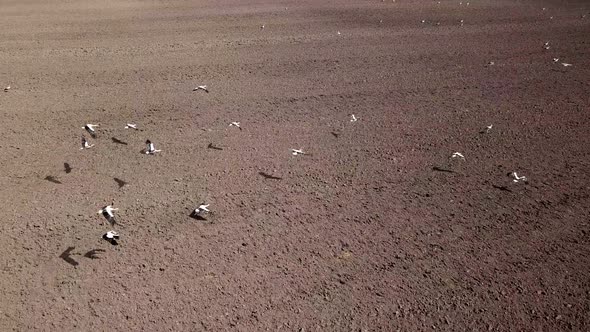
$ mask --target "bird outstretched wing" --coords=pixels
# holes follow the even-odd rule
[[[96,133],[92,128],[87,125],[83,128],[85,128],[87,132],[92,136],[90,137],[96,138]]]

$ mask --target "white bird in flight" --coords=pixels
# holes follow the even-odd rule
[[[351,114],[351,118],[350,122],[355,122],[359,119],[353,114]]]
[[[488,132],[493,128],[493,127],[492,123],[491,125],[484,127],[486,128],[485,131]]]
[[[211,211],[208,208],[210,204],[202,204],[191,213],[191,217],[194,218],[203,220],[204,219],[203,215]]]
[[[553,58],[553,62],[558,62],[559,60],[559,58]]]
[[[195,91],[202,90],[206,92],[206,93],[210,93],[209,92],[207,88],[207,85],[200,85],[193,89],[193,91]]]
[[[211,211],[207,208],[211,205],[209,204],[201,204],[199,207],[194,210],[194,213],[199,214],[206,212],[210,212]]]
[[[565,67],[569,67],[574,65],[573,64],[567,63],[563,63],[561,64]]]
[[[137,125],[135,124],[127,123],[125,127],[125,129],[133,129],[137,130]]]
[[[196,210],[195,208],[195,212],[209,212],[211,211],[207,208],[211,205],[209,204],[201,204]]]
[[[97,127],[100,125],[98,124],[87,124],[83,127],[81,128],[85,129],[93,138],[96,138],[96,132],[95,127]]]
[[[525,176],[521,176],[519,177],[516,172],[513,172],[510,174],[513,179],[513,182],[517,183],[521,181],[527,181],[527,178]]]
[[[145,142],[147,146],[145,152],[145,154],[152,154],[152,155],[156,153],[161,152],[161,150],[156,150],[154,145],[150,140],[146,140],[146,142]]]
[[[93,147],[95,145],[93,144],[89,144],[85,137],[83,136],[81,137],[82,147],[79,149],[88,149]]]
[[[299,155],[299,154],[303,155],[305,154],[302,149],[291,149],[293,155]]]
[[[102,214],[112,226],[116,224],[116,221],[114,217],[114,211],[118,211],[119,210],[118,208],[114,208],[110,205],[107,205],[98,211],[98,214]]]
[[[118,244],[117,240],[119,239],[119,235],[118,232],[114,231],[109,231],[103,235],[102,238],[107,241],[113,245],[118,245]]]
[[[240,122],[232,122],[228,125],[231,126],[233,126],[238,127],[241,131],[242,129],[240,126]]]
[[[465,159],[464,155],[458,152],[456,152],[452,154],[451,158],[458,158]]]

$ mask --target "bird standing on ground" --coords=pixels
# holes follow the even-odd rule
[[[100,125],[96,124],[87,124],[82,128],[84,129],[94,138],[96,138],[96,132],[95,127],[97,127]]]
[[[145,152],[147,154],[154,154],[162,151],[160,150],[156,150],[154,145],[150,140],[146,140],[146,142],[145,142],[147,145]]]
[[[4,88],[4,92],[8,92],[11,88],[11,86],[8,86]]]
[[[109,223],[113,226],[116,224],[116,221],[114,217],[114,211],[118,211],[119,210],[118,208],[114,208],[110,205],[107,205],[98,211],[98,214],[102,214]]]

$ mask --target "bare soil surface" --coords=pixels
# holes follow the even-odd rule
[[[97,331],[264,331],[588,331],[590,327],[590,5],[584,1],[432,1],[237,1],[29,0],[0,3],[0,87],[12,87],[0,95],[0,197],[2,204],[0,251],[0,330]],[[119,225],[111,227],[97,211],[113,201]],[[211,213],[205,222],[188,217],[200,203],[210,204]],[[122,234],[117,247],[100,237],[111,228]],[[162,152],[153,156],[140,153],[149,138]],[[100,123],[96,140],[81,128],[87,123]],[[95,147],[80,151],[80,135],[84,134]],[[526,176],[527,182],[512,182],[511,171]],[[208,85],[209,93],[191,90],[198,85]],[[124,129],[126,123],[137,123],[139,130]],[[294,156],[290,149],[303,149],[306,154]],[[457,151],[466,158],[450,158]],[[228,124],[238,120],[242,129]]]

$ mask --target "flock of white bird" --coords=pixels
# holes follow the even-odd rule
[[[115,203],[105,206],[98,211],[98,214],[102,214],[111,226],[117,225],[114,213],[120,209],[112,207]],[[204,203],[192,211],[191,217],[202,220],[206,220],[205,215],[210,212],[209,205]],[[119,233],[111,229],[103,235],[102,238],[112,244],[117,246],[120,237]],[[142,151],[148,155],[153,155],[162,151],[155,148],[154,143],[149,140],[145,140],[146,148]],[[97,128],[100,124],[93,124],[88,123],[83,128],[93,139],[97,139]],[[83,134],[81,137],[81,150],[89,149],[95,146],[88,141]],[[515,183],[528,181],[525,176],[519,176],[515,171],[509,174]],[[209,93],[208,85],[199,85],[192,90],[195,91],[202,91]],[[451,159],[456,159],[465,160],[465,156],[459,152],[455,152],[451,155]],[[291,149],[292,155],[307,155],[302,149]],[[137,125],[133,123],[127,123],[124,128],[138,130]],[[240,122],[234,121],[229,123],[229,126],[237,127],[242,130]],[[350,114],[350,122],[355,122],[359,120],[354,114]],[[545,42],[543,48],[548,51],[551,47],[549,42]],[[488,132],[492,129],[493,125],[485,126],[484,132]],[[561,62],[564,67],[570,67],[574,65],[569,63]],[[11,86],[6,86],[3,92],[10,92]],[[495,61],[491,61],[486,65],[491,66],[495,65]],[[554,63],[560,62],[560,58],[553,58]],[[465,20],[460,20],[459,23],[462,27]],[[261,29],[265,29],[265,25],[261,25]],[[341,31],[337,31],[337,35],[341,35]],[[469,7],[469,1],[464,4]],[[426,23],[426,20],[421,20],[421,23]],[[463,5],[463,2],[459,2],[459,5]],[[585,18],[586,14],[580,17]],[[436,25],[441,25],[438,21]],[[379,23],[384,22],[381,19]],[[541,10],[545,11],[546,7]]]
[[[115,226],[117,223],[113,212],[120,210],[113,207],[114,203],[110,205],[105,206],[98,211],[98,214],[102,214],[111,226]],[[102,236],[103,239],[114,245],[118,245],[119,233],[111,229]],[[82,127],[92,138],[97,139],[97,127],[101,126],[98,124],[91,124],[89,123]],[[146,140],[146,148],[142,151],[146,154],[152,155],[161,152],[161,150],[156,149],[154,144],[150,140]],[[82,147],[79,149],[89,149],[95,146],[95,144],[90,144],[83,134],[81,137]],[[204,212],[209,212],[206,205],[204,210],[201,208],[205,205],[202,205],[196,209],[198,215],[200,215]],[[132,123],[127,123],[124,128],[138,130],[137,125]]]
[[[120,209],[113,207],[114,203],[111,204],[103,207],[97,212],[102,215],[111,226],[116,226],[115,212]],[[190,216],[193,218],[201,220],[206,220],[205,216],[210,212],[208,204],[203,203],[193,210]],[[119,233],[113,229],[103,234],[102,238],[110,243],[114,245],[118,245],[118,241],[120,237]],[[94,139],[98,138],[97,129],[101,125],[88,123],[81,127]],[[145,141],[146,147],[142,152],[148,155],[153,155],[162,151],[155,148],[155,144],[148,139]],[[95,144],[91,144],[83,134],[81,138],[82,145],[81,150],[89,149],[95,146]],[[291,149],[292,155],[309,155],[302,149]],[[209,91],[206,85],[200,85],[193,89],[193,91],[203,91],[209,94]],[[124,128],[129,129],[139,130],[137,124],[133,123],[127,123]],[[235,121],[230,122],[229,126],[236,127],[242,130],[240,122]],[[355,122],[359,120],[354,114],[350,114],[350,122]],[[8,91],[11,87],[6,87],[4,91]]]
[[[510,172],[509,175],[514,183],[522,182],[526,182],[528,181],[526,177],[524,176],[520,176],[515,172]],[[465,156],[462,153],[458,152],[454,152],[451,156],[450,158],[453,159],[465,160]],[[488,125],[490,126],[486,126],[484,130],[479,133],[488,133],[493,127],[493,125]]]
[[[114,203],[105,206],[98,211],[98,214],[102,214],[103,216],[111,226],[115,226],[117,223],[114,212],[120,209],[113,207]],[[205,215],[211,211],[208,208],[210,204],[202,204],[193,210],[190,216],[196,219],[206,220]],[[113,229],[103,234],[102,238],[113,245],[118,245],[118,241],[120,237],[119,233]],[[88,123],[82,127],[91,137],[95,139],[98,137],[97,132],[97,127],[101,126],[98,124],[92,124]],[[146,146],[142,153],[149,155],[153,155],[162,151],[155,148],[155,144],[148,139],[145,142]],[[95,146],[95,144],[90,144],[84,135],[82,135],[82,150],[91,148]],[[137,124],[131,123],[127,123],[124,128],[138,130]],[[192,90],[197,91],[201,90],[209,93],[206,85],[201,85]],[[235,126],[241,129],[239,122],[232,122],[229,126]],[[4,91],[8,91],[11,87],[6,87]]]
[[[508,175],[512,178],[512,181],[516,183],[522,182],[526,182],[529,180],[524,176],[519,176],[516,172],[512,172]],[[465,156],[459,152],[454,152],[451,156],[452,159],[459,158],[457,159],[465,160]],[[551,47],[548,41],[543,44],[543,48],[548,51]],[[493,124],[485,127],[485,133],[489,132],[493,128]],[[561,65],[565,67],[570,67],[574,65],[570,63],[561,62]],[[553,58],[553,63],[559,63],[561,59],[557,58]],[[495,61],[490,61],[486,66],[491,66],[495,65]],[[460,25],[463,26],[465,20],[460,20]],[[582,19],[586,17],[585,13],[584,15],[580,15]],[[422,20],[421,23],[426,23],[426,20]],[[542,10],[545,11],[548,9],[544,7]],[[458,4],[463,5],[463,1]],[[467,2],[466,5],[469,6],[469,2]],[[553,19],[552,15],[549,19]],[[440,4],[440,1],[437,3]],[[354,114],[353,117],[354,119]]]

